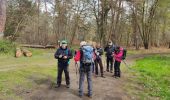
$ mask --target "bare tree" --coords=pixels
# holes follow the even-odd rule
[[[6,0],[0,0],[0,38],[2,38],[4,34],[4,32],[3,34],[5,26],[6,18]]]
[[[152,35],[154,31],[153,29],[154,23],[153,24],[155,16],[158,3],[159,0],[147,1],[149,0],[143,0],[142,3],[141,12],[140,16],[137,14],[140,14],[135,11],[136,10],[134,9],[140,9],[135,5],[135,2],[133,2],[133,7],[134,7],[136,8],[131,8],[132,10],[135,21],[136,21],[135,24],[138,28],[140,35],[143,41],[143,44],[146,50],[147,48],[148,50],[149,46],[151,33]]]

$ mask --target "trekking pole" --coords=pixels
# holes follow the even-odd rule
[[[75,63],[76,75],[77,82],[76,82],[78,86],[78,69],[77,71],[78,67],[78,65],[79,64]]]
[[[130,67],[129,66],[126,62],[125,60],[122,60],[125,65],[128,69],[132,71],[137,71],[135,70]]]
[[[106,56],[104,56],[104,65],[106,69],[107,72],[107,70],[106,60]]]
[[[126,60],[122,60],[127,68],[130,69],[129,65],[126,65],[128,64],[124,61]]]

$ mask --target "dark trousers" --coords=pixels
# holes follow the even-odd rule
[[[95,69],[95,63],[96,62],[92,63],[92,73],[94,73]]]
[[[121,75],[120,66],[121,62],[115,61],[114,66],[114,76],[120,77]]]
[[[98,75],[98,64],[100,67],[101,76],[103,76],[103,67],[102,60],[100,58],[99,60],[95,60],[95,74]]]
[[[58,75],[57,80],[57,84],[60,85],[62,80],[62,74],[64,70],[66,83],[68,86],[70,83],[70,77],[69,76],[68,65],[67,68],[64,68],[59,66],[58,69]]]
[[[110,67],[110,71],[113,71],[113,57],[109,58],[108,56],[106,60],[107,60],[107,70],[108,72]]]
[[[79,84],[79,95],[82,96],[83,96],[84,92],[83,93],[84,89],[84,84],[85,76],[87,76],[88,90],[88,95],[91,96],[92,94],[92,66],[85,66],[90,68],[90,70],[89,71],[85,71],[81,64],[80,65],[80,69],[79,73],[80,71]]]

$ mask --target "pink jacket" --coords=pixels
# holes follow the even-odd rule
[[[121,62],[122,60],[123,53],[123,49],[124,48],[120,47],[120,51],[117,55],[114,51],[114,57],[116,61]]]

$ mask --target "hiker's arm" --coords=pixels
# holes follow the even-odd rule
[[[68,53],[68,59],[72,59],[73,57],[71,50],[69,50]]]
[[[103,55],[103,49],[100,49],[100,55]]]
[[[107,52],[107,47],[106,48],[105,46],[104,51]]]
[[[59,49],[55,52],[54,57],[57,59],[59,59],[60,54],[59,53]]]

